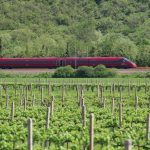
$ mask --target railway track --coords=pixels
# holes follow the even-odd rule
[[[0,72],[9,73],[15,73],[19,74],[17,73],[26,74],[34,74],[41,73],[50,72],[54,72],[55,70],[55,69],[39,68],[16,68],[18,69],[14,68],[16,69],[0,69]],[[150,67],[136,67],[138,68],[130,69],[117,69],[117,72],[123,74],[129,74],[141,72],[150,72]]]

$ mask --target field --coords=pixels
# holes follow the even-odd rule
[[[0,150],[24,150],[28,149],[41,150],[45,149],[48,150],[84,150],[88,149],[93,150],[123,150],[125,141],[129,139],[132,141],[132,150],[141,150],[150,149],[150,116],[148,115],[150,112],[150,79],[91,79],[22,79],[8,79],[0,79]]]

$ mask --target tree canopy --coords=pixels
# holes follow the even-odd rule
[[[150,0],[62,0],[1,0],[0,5],[0,57],[49,57],[54,56],[58,57],[69,56],[123,56],[128,58],[143,66],[150,66]]]

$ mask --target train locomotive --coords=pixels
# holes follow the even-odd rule
[[[79,67],[80,66],[92,66],[94,67],[100,64],[102,64],[109,68],[135,68],[137,67],[136,64],[124,57],[61,57],[63,58],[57,57],[48,57],[46,58],[0,58],[0,68],[5,69],[5,68],[9,69],[14,68],[53,68],[70,65],[71,66],[75,68]]]

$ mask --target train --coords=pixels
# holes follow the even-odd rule
[[[55,68],[69,65],[75,68],[79,67],[80,66],[92,66],[94,67],[100,64],[104,65],[109,68],[135,68],[138,66],[133,62],[124,57],[48,57],[46,58],[0,58],[0,68],[4,69],[19,68]]]

